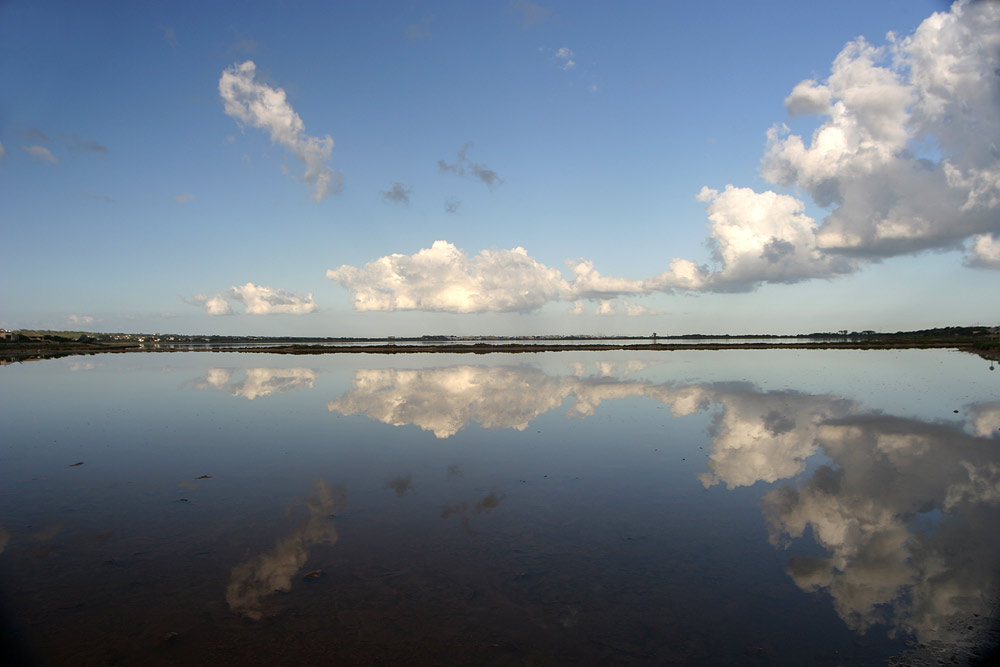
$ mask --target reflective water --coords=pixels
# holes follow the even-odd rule
[[[1000,379],[976,356],[949,351],[738,350],[715,352],[546,353],[526,355],[336,355],[300,357],[223,353],[96,355],[0,367],[0,580],[8,656],[63,665],[415,663],[478,664],[880,664],[918,642],[976,655],[996,599],[1000,543]]]

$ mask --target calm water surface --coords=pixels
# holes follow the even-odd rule
[[[950,351],[739,351],[548,353],[525,355],[293,356],[226,353],[100,354],[0,367],[0,593],[8,658],[53,665],[283,664],[505,664],[878,665],[916,644],[975,648],[996,601],[1000,555],[1000,376],[978,357]]]

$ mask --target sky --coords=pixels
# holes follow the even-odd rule
[[[0,10],[0,327],[118,332],[311,336],[773,333],[855,330],[892,331],[954,325],[1000,325],[1000,2],[883,1],[653,2],[63,2],[7,0]]]

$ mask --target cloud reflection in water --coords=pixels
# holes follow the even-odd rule
[[[288,536],[278,541],[274,549],[233,567],[226,591],[226,600],[231,610],[256,620],[264,616],[264,599],[278,591],[290,592],[292,578],[296,576],[308,559],[310,550],[315,545],[325,543],[332,545],[338,541],[338,535],[330,515],[346,506],[346,494],[342,488],[332,488],[323,480],[316,482],[316,492],[305,501],[308,512],[307,520]]]
[[[788,572],[798,586],[807,591],[828,590],[838,614],[853,629],[864,632],[877,623],[915,634],[920,641],[953,641],[962,631],[958,622],[974,613],[989,613],[985,603],[996,591],[995,565],[1000,561],[1000,544],[995,537],[1000,526],[1000,468],[996,440],[966,434],[956,425],[937,424],[876,414],[861,414],[828,421],[817,430],[814,441],[833,462],[816,470],[812,477],[795,487],[775,488],[764,497],[763,506],[774,545],[785,545],[806,535],[807,528],[828,554],[825,558],[791,558]]]
[[[626,365],[622,368],[608,364],[599,364],[600,377],[583,377],[581,369],[576,368],[574,376],[551,376],[536,367],[525,366],[484,367],[467,365],[430,369],[372,369],[356,371],[351,391],[328,404],[328,410],[346,415],[364,414],[370,418],[393,426],[414,425],[441,438],[450,438],[473,421],[488,429],[507,428],[522,431],[537,417],[562,406],[567,397],[575,399],[567,415],[574,417],[591,417],[602,402],[640,396],[647,396],[666,403],[689,400],[683,390],[678,397],[671,387],[647,382],[618,380],[611,375],[615,372],[636,372],[640,366]]]
[[[588,378],[578,367],[572,376],[551,376],[532,366],[483,367],[457,366],[422,370],[381,369],[356,371],[353,389],[327,407],[344,415],[359,414],[395,426],[412,424],[447,439],[474,421],[486,428],[526,429],[532,420],[572,399],[567,417],[592,417],[602,402],[641,396],[669,405],[673,416],[683,416],[714,409],[707,471],[698,476],[705,488],[722,485],[729,489],[790,480],[805,472],[808,458],[821,453],[831,460],[798,485],[772,489],[763,498],[763,511],[775,546],[786,547],[810,533],[828,554],[821,558],[791,557],[787,573],[806,592],[827,591],[846,624],[862,634],[877,623],[915,635],[922,641],[954,639],[964,617],[983,612],[984,601],[996,592],[995,564],[1000,562],[1000,543],[994,537],[1000,528],[1000,402],[965,405],[965,422],[933,423],[878,414],[840,396],[762,390],[748,382],[665,384],[619,379],[610,368]],[[445,508],[442,517],[475,515],[477,511],[468,504]]]
[[[313,388],[319,372],[308,368],[246,368],[243,380],[233,381],[234,369],[222,368],[210,368],[205,377],[194,382],[199,389],[213,389],[251,400],[257,398],[301,388]]]

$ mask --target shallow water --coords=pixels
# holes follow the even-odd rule
[[[413,663],[556,664],[879,664],[917,642],[974,651],[996,595],[1000,542],[1000,381],[981,358],[951,351],[734,350],[677,352],[545,353],[528,355],[294,356],[224,353],[96,355],[0,367],[0,571],[4,617],[16,640],[7,653],[59,665]]]

